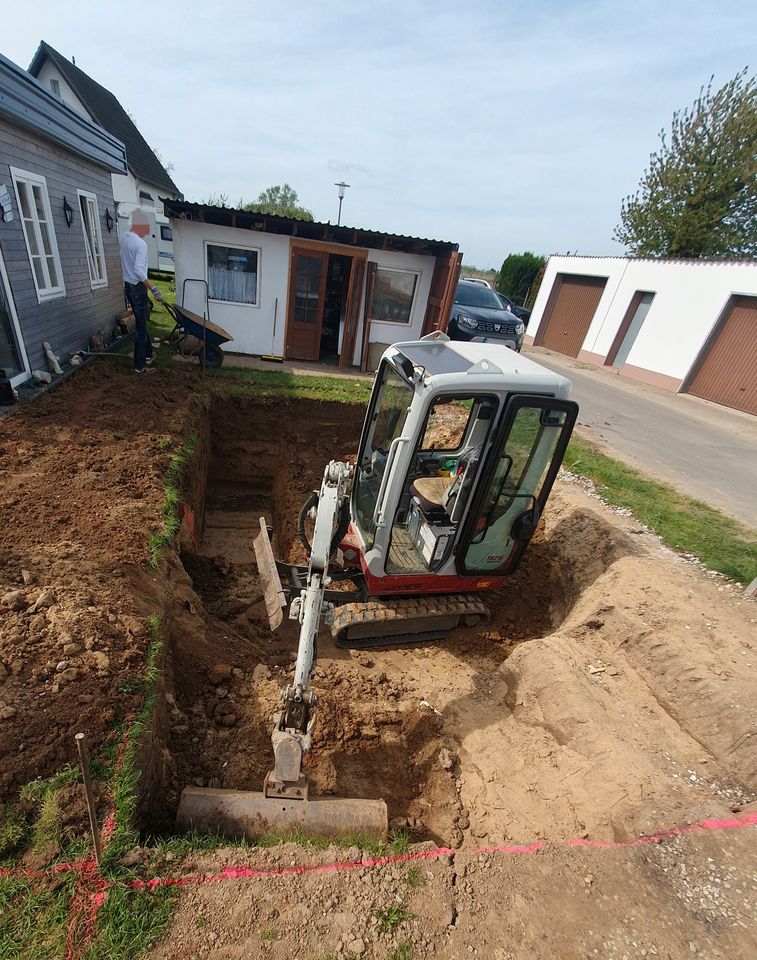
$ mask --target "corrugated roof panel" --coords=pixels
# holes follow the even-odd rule
[[[334,224],[329,222],[304,220],[299,218],[281,216],[240,209],[161,198],[164,204],[166,214],[189,219],[201,215],[205,218],[209,215],[230,220],[235,218],[238,226],[250,228],[252,221],[265,222],[283,227],[297,227],[296,233],[285,230],[273,231],[301,237],[303,239],[322,239],[306,237],[309,231],[329,232],[328,240],[349,245],[369,245],[360,243],[359,237],[368,238],[398,244],[423,244],[433,248],[439,252],[443,250],[458,250],[458,244],[452,242],[373,230],[368,228]],[[350,234],[357,235],[355,239],[350,238]]]

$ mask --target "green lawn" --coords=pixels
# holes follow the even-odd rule
[[[695,556],[711,569],[747,586],[757,574],[757,534],[714,508],[677,490],[669,485],[647,477],[637,470],[603,453],[586,441],[574,436],[569,445],[563,465],[572,472],[588,477],[595,482],[599,494],[608,503],[629,509],[638,520],[659,535],[666,544],[677,551]]]

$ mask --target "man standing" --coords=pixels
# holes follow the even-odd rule
[[[132,215],[132,225],[129,231],[121,235],[119,240],[122,271],[125,283],[125,295],[133,311],[135,319],[134,348],[134,372],[140,374],[154,372],[147,365],[152,363],[152,347],[147,328],[150,306],[147,291],[151,292],[157,301],[162,301],[162,295],[158,287],[151,284],[148,278],[148,249],[144,238],[150,231],[149,220],[140,208],[136,208]]]

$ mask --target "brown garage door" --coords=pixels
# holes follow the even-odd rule
[[[693,373],[684,386],[685,391],[700,397],[753,414],[757,414],[757,297],[738,296],[733,298],[722,320],[704,346],[693,369]]]
[[[573,357],[577,357],[589,328],[606,283],[606,278],[561,274],[557,274],[545,313],[545,322],[541,323],[539,333],[535,339],[536,344]]]

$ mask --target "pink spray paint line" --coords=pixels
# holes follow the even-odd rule
[[[229,880],[270,878],[335,873],[358,869],[367,869],[396,863],[435,859],[465,852],[445,847],[426,851],[354,861],[343,861],[325,865],[317,864],[264,869],[238,866],[230,866],[214,874],[187,875],[176,877],[156,877],[149,880],[133,880],[127,885],[133,889],[150,890],[170,886],[208,885]],[[550,846],[613,848],[631,847],[660,842],[674,837],[700,832],[735,829],[757,825],[757,812],[750,812],[738,818],[718,820],[711,819],[687,826],[670,828],[655,834],[617,842],[577,838],[553,841],[538,841],[525,845],[502,845],[475,848],[471,855],[497,854],[502,855],[520,855],[536,853]]]
[[[100,909],[105,902],[111,884],[97,872],[97,862],[92,857],[84,866],[80,875],[76,892],[70,905],[68,926],[64,956],[64,960],[80,960],[88,946],[97,934],[97,916]]]

